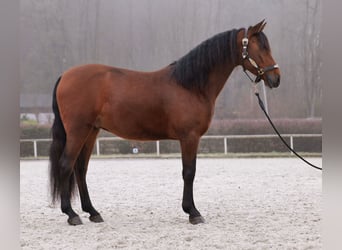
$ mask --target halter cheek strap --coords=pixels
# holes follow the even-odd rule
[[[260,68],[256,62],[249,56],[248,51],[248,45],[249,41],[247,31],[248,33],[248,29],[246,29],[245,28],[244,37],[242,40],[242,56],[243,62],[242,64],[243,70],[247,76],[252,82],[257,83],[261,80],[262,75],[268,71],[270,71],[274,69],[279,68],[278,64],[271,65],[264,68]],[[254,81],[248,73],[244,63],[245,60],[248,60],[251,65],[257,70],[257,75],[255,79]]]

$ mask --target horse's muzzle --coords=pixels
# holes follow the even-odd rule
[[[266,74],[266,84],[271,88],[275,88],[279,86],[280,82],[280,75],[276,74]]]

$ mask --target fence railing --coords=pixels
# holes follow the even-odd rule
[[[228,141],[234,139],[258,139],[277,138],[277,134],[268,134],[266,135],[207,135],[202,137],[202,140],[211,139],[216,139],[223,140],[223,149],[214,153],[229,154]],[[294,138],[322,138],[322,134],[284,134],[283,137],[289,139],[289,142],[292,149],[296,149],[295,148]],[[128,141],[119,137],[100,137],[96,139],[94,150],[94,154],[101,157],[101,141]],[[36,158],[40,156],[38,153],[38,143],[43,142],[47,143],[52,141],[52,139],[21,139],[19,143],[27,143],[31,142],[33,145],[33,155],[30,156]],[[160,145],[160,141],[155,141],[155,150],[153,154],[157,156],[161,155]],[[293,154],[291,151],[289,154]]]

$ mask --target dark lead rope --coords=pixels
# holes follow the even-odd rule
[[[299,158],[312,167],[319,170],[322,170],[322,168],[314,165],[306,160],[290,147],[284,139],[280,134],[275,126],[271,120],[265,109],[264,104],[260,97],[258,92],[255,92],[256,97],[257,95],[259,105],[261,109],[262,109],[264,113],[274,130],[282,141],[291,152],[292,152]]]
[[[280,134],[271,120],[265,109],[263,102],[260,97],[255,84],[259,82],[264,74],[266,72],[275,69],[279,68],[278,64],[275,64],[264,68],[260,68],[258,64],[249,56],[248,49],[249,40],[248,37],[248,29],[245,29],[245,32],[244,37],[242,40],[242,59],[243,61],[242,65],[244,73],[245,73],[254,86],[255,94],[257,96],[260,108],[262,109],[267,118],[274,130],[285,145],[289,150],[306,163],[312,167],[319,170],[322,170],[322,168],[316,166],[307,161],[291,148],[283,138]],[[257,75],[255,80],[254,81],[251,77],[247,72],[247,70],[244,63],[247,60],[257,71]]]

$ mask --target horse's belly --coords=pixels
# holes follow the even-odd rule
[[[135,140],[141,140],[146,141],[151,140],[172,139],[165,131],[149,129],[147,129],[141,126],[132,126],[126,127],[118,125],[111,125],[113,126],[103,127],[102,128],[118,136],[126,139]]]
[[[100,127],[118,136],[126,139],[141,140],[151,140],[168,139],[172,139],[172,135],[170,134],[169,129],[168,118],[159,110],[154,109],[146,107],[137,107],[139,106],[133,108],[126,105],[125,107],[113,108],[112,106],[108,113],[103,116],[100,123]]]

